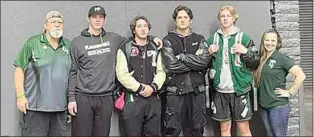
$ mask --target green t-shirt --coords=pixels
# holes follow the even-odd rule
[[[286,97],[276,97],[279,96],[275,94],[274,90],[277,88],[285,89],[286,83],[286,77],[288,74],[290,69],[295,65],[289,57],[277,51],[276,51],[267,59],[262,68],[261,73],[260,85],[258,89],[259,101],[259,103],[262,107],[267,108],[275,107],[288,104],[289,102],[288,98]]]
[[[54,49],[49,43],[44,33],[32,37],[28,39],[20,52],[19,52],[14,61],[14,66],[22,68],[24,71],[24,89],[25,95],[28,100],[29,104],[29,110],[50,112],[53,111],[63,111],[67,109],[67,93],[68,79],[70,68],[70,61],[69,53],[70,41],[67,39],[62,37],[59,42],[59,45],[57,49]]]

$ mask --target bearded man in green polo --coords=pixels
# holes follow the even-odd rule
[[[17,108],[24,114],[21,122],[21,136],[66,136],[66,126],[67,94],[68,78],[70,67],[69,49],[70,41],[62,36],[64,24],[64,19],[61,13],[57,11],[49,11],[44,22],[44,32],[38,35],[33,36],[28,39],[16,57],[14,63],[15,68],[14,73],[14,83],[16,92]]]

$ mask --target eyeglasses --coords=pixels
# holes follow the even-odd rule
[[[63,24],[65,22],[61,21],[54,20],[52,21],[47,21],[48,23],[55,24]]]

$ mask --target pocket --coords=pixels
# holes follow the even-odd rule
[[[135,102],[125,102],[125,104],[122,111],[123,119],[126,120],[131,120],[137,117],[138,117],[139,113],[141,113],[140,110],[141,112],[138,102],[134,101]]]
[[[195,127],[193,128],[199,129],[203,129],[201,128],[205,127],[207,121],[206,116],[206,109],[202,109],[199,116],[199,122],[198,120],[195,126],[194,124]]]
[[[193,109],[197,109],[197,110],[193,115],[193,123],[194,123],[193,125],[195,129],[199,129],[203,128],[206,124],[207,121],[206,116],[206,108],[205,104],[206,102],[206,98],[204,94],[205,93],[203,93],[196,96],[198,98],[195,98],[194,102],[193,102],[195,106],[198,106],[193,108]]]
[[[24,133],[29,126],[30,125],[30,121],[31,121],[34,114],[33,112],[29,111],[28,110],[26,114],[23,113],[22,116],[20,123],[20,125],[23,133],[23,129],[24,131]]]
[[[175,125],[176,119],[174,118],[176,114],[175,109],[176,108],[167,107],[165,112],[164,121],[164,126],[167,128],[173,128],[177,127]]]

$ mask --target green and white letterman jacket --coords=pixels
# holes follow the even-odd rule
[[[252,86],[253,78],[251,70],[258,68],[258,63],[257,50],[253,41],[249,36],[240,31],[241,30],[233,25],[233,32],[229,35],[228,42],[228,51],[230,70],[234,90],[237,95],[242,95],[252,90]],[[215,44],[219,45],[219,51],[215,54],[216,58],[212,58],[212,65],[209,76],[213,81],[213,88],[215,89],[219,88],[218,85],[222,82],[220,78],[222,65],[223,61],[223,48],[224,40],[222,32],[219,28],[214,34],[210,35],[207,41],[209,45]],[[237,55],[239,54],[232,54],[232,48],[235,43],[241,44],[247,48],[248,52],[245,54]]]

